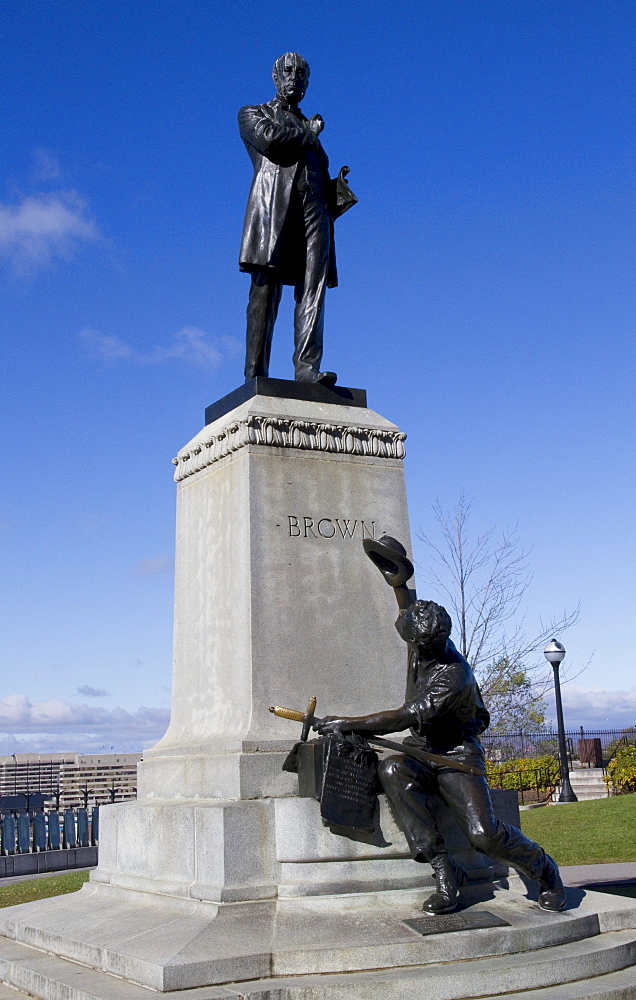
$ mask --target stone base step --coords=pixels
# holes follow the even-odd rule
[[[570,908],[563,913],[548,913],[526,896],[522,880],[512,878],[505,884],[488,883],[462,888],[461,898],[466,914],[488,911],[505,921],[504,925],[471,931],[445,930],[442,917],[438,934],[419,934],[403,921],[422,918],[421,904],[430,890],[355,895],[284,900],[222,906],[158,898],[153,894],[131,893],[93,882],[75,894],[14,906],[0,912],[0,933],[12,940],[157,990],[164,991],[261,978],[390,969],[441,963],[459,963],[491,956],[514,955],[583,941],[589,947],[603,931],[633,931],[636,937],[636,906],[632,900],[569,888]]]
[[[562,984],[543,989],[518,992],[486,997],[481,1000],[634,1000],[636,996],[636,967],[631,967],[616,972],[594,977],[588,980]]]
[[[24,997],[46,998],[46,1000],[149,1000],[151,992],[146,988],[100,972],[17,943],[0,939],[0,975],[4,981],[3,988],[7,990],[12,1000]],[[223,1000],[227,997],[237,1000],[238,988],[230,993],[214,988],[162,993],[161,997],[194,1000]],[[0,994],[1,1000],[5,1000],[4,994]]]
[[[584,941],[514,956],[499,956],[465,962],[446,963],[372,972],[270,978],[161,993],[168,1000],[345,1000],[466,1000],[477,997],[492,1000],[584,1000],[603,997],[607,1000],[627,1000],[636,978],[635,969],[629,967],[636,959],[636,933],[631,931],[605,933],[592,942]],[[145,988],[13,942],[1,942],[0,976],[24,995],[51,1000],[148,1000],[149,991]],[[13,990],[6,996],[16,1000],[21,995]],[[585,977],[596,977],[585,983]]]
[[[3,915],[5,937],[0,937],[0,981],[41,1000],[148,1000],[149,986],[171,1000],[382,1000],[456,1000],[503,997],[525,991],[532,1000],[577,1000],[597,996],[621,1000],[630,994],[593,991],[598,982],[636,965],[636,908],[632,900],[570,888],[570,909],[560,914],[548,914],[520,892],[489,885],[469,891],[485,898],[465,899],[467,915],[485,909],[507,920],[510,926],[441,932],[422,936],[402,921],[422,917],[421,900],[409,902],[409,895],[390,893],[372,908],[354,897],[337,899],[333,909],[309,900],[283,905],[270,937],[265,910],[256,922],[234,906],[224,937],[213,929],[218,918],[203,920],[202,910],[172,909],[169,921],[156,923],[155,903],[124,904],[119,893],[86,893],[82,935],[75,936],[73,911],[83,899],[78,895],[8,908]],[[59,943],[65,943],[67,958],[59,958]],[[616,989],[630,982],[626,972]],[[591,983],[587,994],[581,985],[589,978]],[[53,923],[45,930],[44,913]],[[567,982],[571,993],[558,993]],[[145,967],[145,987],[139,978]]]
[[[288,979],[268,983],[260,982],[226,985],[227,996],[220,995],[217,1000],[238,1000],[232,990],[238,989],[241,1000],[460,1000],[476,998],[491,1000],[583,1000],[589,998],[611,1000],[633,1000],[634,993],[616,993],[617,979],[607,985],[610,992],[591,991],[589,982],[582,981],[562,983],[581,970],[579,962],[585,949],[585,942],[579,942],[573,946],[564,946],[522,956],[483,959],[473,962],[395,970],[391,974],[378,972],[326,977],[304,977],[304,981]],[[622,977],[621,989],[631,988],[635,978],[633,967],[603,975],[606,960],[618,941],[621,932],[602,936],[606,939],[598,950],[595,945],[590,955],[588,974],[608,980],[609,976]],[[490,987],[486,993],[481,992],[489,981]],[[549,976],[552,981],[548,987],[544,984]]]

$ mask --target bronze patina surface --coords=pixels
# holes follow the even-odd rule
[[[330,178],[328,158],[319,138],[326,124],[319,113],[307,119],[299,107],[308,87],[310,70],[305,58],[289,51],[277,59],[272,72],[277,95],[266,104],[242,106],[238,117],[241,136],[253,165],[254,173],[247,204],[239,262],[240,269],[252,274],[248,304],[245,379],[268,376],[272,337],[284,284],[293,285],[296,304],[294,315],[294,364],[296,381],[332,386],[336,382],[336,373],[320,371],[323,351],[324,302],[326,288],[337,285],[333,221],[358,201],[345,180],[350,168],[343,166],[335,179]]]

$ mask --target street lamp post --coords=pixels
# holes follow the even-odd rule
[[[569,768],[564,725],[559,676],[559,667],[565,655],[565,647],[554,639],[545,646],[544,655],[553,668],[554,676],[554,685],[556,705],[560,764],[561,789],[558,801],[562,803],[576,802],[578,799],[572,788],[569,777]]]

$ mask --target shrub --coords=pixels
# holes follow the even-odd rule
[[[546,790],[555,786],[559,781],[559,762],[553,755],[547,754],[534,758],[521,758],[500,763],[487,761],[486,766],[489,783],[494,787],[519,791],[533,789]]]
[[[614,794],[624,794],[636,792],[636,745],[627,745],[618,750],[615,757],[608,765],[605,780]]]

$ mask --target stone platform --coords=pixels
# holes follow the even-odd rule
[[[267,711],[274,704],[304,709],[311,695],[318,695],[318,714],[363,714],[384,707],[396,707],[404,700],[406,648],[393,627],[397,610],[394,596],[365,555],[361,540],[387,533],[400,538],[410,552],[410,534],[403,465],[405,435],[395,425],[367,407],[320,388],[329,401],[253,394],[206,425],[176,456],[177,503],[172,721],[162,740],[145,754],[137,772],[139,799],[243,799],[292,794],[291,776],[280,773],[284,754],[299,736],[299,728]]]
[[[507,922],[504,926],[421,935],[403,922],[416,919],[442,923],[449,919],[422,916],[422,890],[303,899],[228,906],[212,920],[214,906],[192,901],[177,907],[174,900],[144,904],[137,892],[124,904],[121,891],[89,883],[79,894],[13,907],[1,913],[0,977],[15,988],[43,1000],[146,1000],[149,988],[137,985],[141,977],[165,996],[193,1000],[401,1000],[453,1000],[510,996],[532,1000],[579,1000],[594,997],[622,1000],[634,997],[636,949],[636,905],[630,899],[569,889],[569,907],[563,914],[548,914],[525,896],[525,886],[516,876],[507,883],[478,884],[462,891],[464,914],[488,912]],[[189,989],[181,974],[184,961],[191,965],[196,954],[200,973],[213,985]]]

